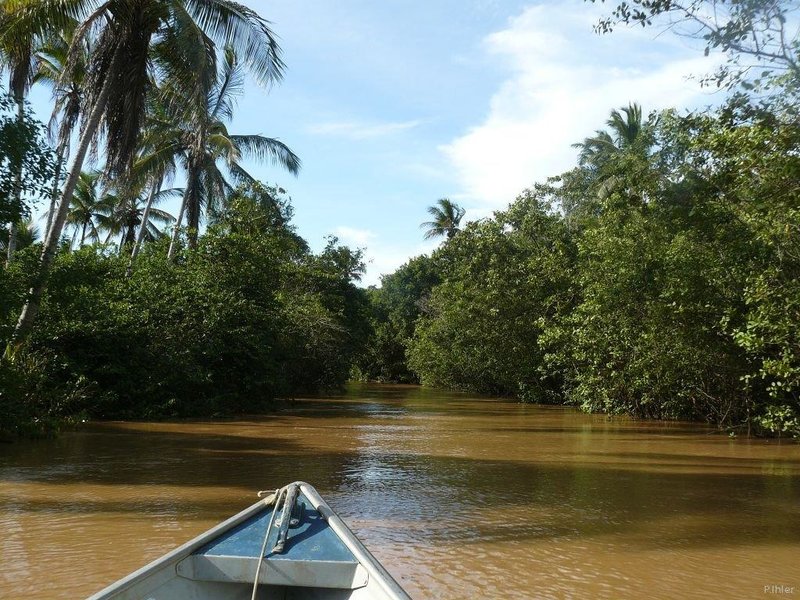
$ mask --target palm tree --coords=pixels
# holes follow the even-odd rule
[[[156,107],[151,126],[145,139],[145,147],[153,146],[148,161],[153,169],[161,160],[165,166],[180,163],[186,174],[187,183],[168,253],[169,260],[174,257],[182,219],[186,214],[190,248],[196,245],[199,228],[203,214],[213,214],[223,208],[229,194],[233,188],[229,181],[251,183],[255,181],[240,163],[243,158],[270,160],[297,175],[301,160],[281,141],[259,135],[237,135],[229,133],[226,124],[232,117],[235,98],[242,91],[244,75],[233,49],[229,47],[225,52],[216,81],[198,105],[191,106],[191,99],[184,96],[182,89],[167,85],[163,91],[165,101],[160,107]]]
[[[67,225],[73,228],[72,246],[81,235],[77,246],[82,247],[88,241],[96,242],[100,240],[100,234],[104,217],[112,210],[117,201],[116,197],[107,193],[101,188],[101,172],[94,171],[81,173],[66,221]]]
[[[16,249],[21,250],[36,243],[40,237],[40,231],[37,225],[30,219],[22,219],[16,223]],[[0,252],[7,251],[9,239],[9,231],[4,229],[0,231]]]
[[[141,227],[143,239],[150,241],[162,236],[163,232],[157,225],[167,225],[175,221],[174,217],[166,212],[152,207],[167,198],[177,195],[182,190],[176,189],[159,190],[151,199],[149,193],[147,200],[143,199],[141,193],[135,193],[128,190],[120,190],[114,193],[103,187],[102,173],[95,171],[82,173],[78,182],[66,224],[73,227],[72,245],[81,247],[88,242],[99,242],[105,233],[104,242],[109,242],[115,236],[120,236],[120,251],[124,247],[128,247],[135,242],[137,229]]]
[[[173,179],[177,168],[176,161],[178,157],[174,152],[164,148],[164,144],[158,133],[169,120],[165,107],[164,94],[152,94],[148,100],[147,117],[139,155],[126,179],[129,186],[142,189],[149,188],[147,197],[141,217],[141,223],[148,223],[150,211],[157,200],[163,184]],[[133,264],[145,239],[148,227],[140,227],[132,247],[127,272],[129,276],[132,272]],[[170,216],[171,222],[175,221],[174,217]]]
[[[451,240],[459,230],[460,221],[464,217],[466,210],[447,198],[442,198],[437,201],[436,205],[432,206],[427,209],[429,214],[434,218],[430,221],[424,222],[419,226],[427,229],[424,235],[424,239],[432,239],[438,237],[446,237]]]
[[[79,21],[67,58],[64,78],[71,78],[77,62],[76,53],[83,42],[93,36],[94,44],[86,76],[82,132],[62,192],[59,206],[44,244],[37,273],[5,355],[10,357],[27,337],[34,323],[84,160],[91,144],[102,131],[105,145],[106,168],[109,174],[123,174],[130,166],[135,156],[147,98],[153,89],[152,82],[165,73],[178,85],[197,97],[204,96],[214,78],[217,47],[230,45],[237,54],[246,57],[246,65],[259,83],[270,84],[281,79],[284,67],[277,42],[267,22],[254,11],[231,0],[108,0],[99,6],[92,0],[38,0],[4,0],[11,18],[0,31],[0,44],[26,36],[45,36],[68,27],[74,17]]]
[[[59,193],[62,166],[69,155],[71,136],[79,121],[84,103],[83,87],[87,74],[86,70],[91,53],[90,40],[82,39],[72,53],[73,65],[68,78],[65,69],[70,56],[70,50],[77,23],[72,21],[69,27],[44,41],[36,54],[36,72],[33,79],[34,83],[42,83],[52,88],[54,101],[54,108],[48,126],[51,137],[55,139],[56,147],[56,165],[53,186],[46,218],[45,236],[49,230],[54,216]]]
[[[177,195],[182,190],[174,189],[166,189],[157,192],[151,196],[149,192],[146,199],[140,194],[124,194],[115,198],[118,202],[100,218],[100,224],[108,233],[109,239],[115,235],[120,235],[120,253],[125,248],[132,248],[139,238],[136,231],[141,232],[141,241],[152,241],[164,236],[164,228],[174,222],[175,218],[167,212],[154,207],[165,199]]]
[[[17,117],[20,123],[24,120],[24,105],[26,96],[32,81],[34,48],[37,42],[36,37],[30,31],[20,30],[8,33],[0,39],[0,72],[8,69],[9,83],[9,90],[17,106]],[[16,171],[13,189],[13,204],[22,211],[22,163],[14,167]],[[6,253],[7,257],[6,264],[10,263],[16,248],[17,221],[13,220],[9,225],[7,234]],[[9,6],[7,2],[0,6],[0,30],[8,28],[13,18],[13,11]]]
[[[642,121],[642,110],[640,105],[633,103],[618,110],[614,109],[606,123],[610,131],[598,130],[594,135],[572,146],[580,149],[579,158],[579,165],[600,169],[618,154],[628,150],[636,149],[641,145],[644,129]]]
[[[643,123],[641,107],[635,103],[611,112],[610,116],[606,123],[609,129],[596,131],[595,135],[573,145],[580,150],[578,164],[588,172],[590,185],[594,191],[594,199],[603,202],[609,198],[616,192],[620,192],[631,206],[642,208],[647,204],[647,195],[642,192],[640,182],[645,181],[656,181],[658,177],[652,167],[653,129],[650,123]],[[583,209],[591,206],[593,199],[587,198],[588,202]],[[599,210],[599,206],[595,206],[593,210]]]

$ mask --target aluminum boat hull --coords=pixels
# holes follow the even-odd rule
[[[246,600],[252,599],[256,574],[255,599],[264,600],[410,600],[409,596],[355,536],[313,488],[304,482],[295,482],[297,495],[296,502],[287,509],[260,501],[208,531],[90,597],[89,600]],[[284,548],[277,553],[272,550],[280,535],[280,524],[287,511],[290,522]],[[265,542],[268,527],[271,531]]]

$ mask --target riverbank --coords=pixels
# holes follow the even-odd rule
[[[37,326],[23,347],[10,349],[0,363],[0,419],[18,430],[61,419],[153,419],[226,415],[270,411],[274,400],[343,386],[366,338],[365,291],[355,285],[363,266],[360,253],[331,240],[322,251],[313,252],[288,223],[288,205],[278,205],[267,190],[253,186],[239,189],[197,243],[168,261],[168,239],[154,240],[138,255],[135,266],[123,248],[95,245],[58,253]],[[13,262],[0,271],[0,342],[9,342],[19,315],[18,309],[30,286],[40,248],[33,246],[18,251]]]

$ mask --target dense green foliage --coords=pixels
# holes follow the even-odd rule
[[[432,288],[440,282],[439,269],[432,258],[421,256],[411,260],[393,273],[382,278],[382,287],[368,289],[372,337],[365,351],[356,364],[357,377],[366,379],[407,383],[419,383],[418,376],[406,365],[406,350],[414,334],[416,320],[426,308]]]
[[[732,428],[742,427],[797,434],[800,411],[800,193],[800,122],[784,105],[756,105],[737,95],[719,113],[680,117],[671,112],[653,115],[632,127],[641,117],[634,108],[611,116],[609,132],[599,132],[581,144],[581,166],[522,194],[510,208],[482,221],[470,223],[425,261],[435,266],[440,282],[422,294],[415,288],[398,289],[392,284],[413,262],[384,280],[384,289],[372,291],[373,304],[379,312],[390,297],[395,306],[421,307],[412,329],[409,313],[399,343],[390,348],[380,337],[392,319],[375,324],[379,334],[371,349],[396,365],[400,346],[405,350],[408,367],[426,383],[518,397],[526,400],[574,403],[587,410],[630,414],[639,417],[701,419]]]
[[[395,278],[410,266],[384,278],[384,288],[371,292],[376,334],[368,351],[373,364],[392,363],[394,373],[404,373],[398,357],[425,383],[518,397],[525,400],[564,402],[589,410],[645,417],[707,420],[726,428],[800,436],[800,131],[798,97],[800,90],[800,41],[787,30],[788,17],[797,4],[702,0],[684,5],[666,0],[619,2],[595,29],[606,34],[619,25],[661,23],[724,53],[728,62],[704,80],[735,91],[718,110],[680,116],[671,110],[645,118],[635,103],[612,112],[605,126],[578,144],[578,166],[522,194],[508,209],[453,233],[427,262],[435,267],[433,289],[391,288]],[[393,306],[417,306],[419,311],[408,314],[394,345],[386,345],[383,332],[392,324],[391,312],[384,309],[389,297]]]
[[[146,418],[170,416],[211,415],[264,410],[275,398],[342,385],[364,334],[366,303],[364,292],[352,284],[362,269],[360,255],[332,242],[321,254],[313,254],[286,223],[285,214],[277,207],[265,208],[255,201],[251,190],[241,190],[200,240],[196,250],[185,250],[175,263],[166,261],[166,240],[146,245],[129,278],[125,276],[129,258],[98,245],[58,254],[47,296],[43,304],[41,322],[23,355],[11,367],[5,366],[2,376],[15,382],[0,392],[0,410],[42,416],[84,415],[96,418]],[[0,275],[3,337],[9,335],[36,253],[21,251],[18,260]]]
[[[96,11],[90,1],[77,0],[71,9],[61,3],[23,2],[6,5],[0,35],[0,66],[18,74],[16,92],[33,83],[33,63],[54,88],[58,142],[55,154],[20,99],[0,98],[0,227],[0,240],[10,260],[0,272],[0,340],[8,349],[0,365],[0,432],[48,429],[62,418],[144,418],[227,414],[263,410],[276,398],[340,385],[351,372],[364,379],[426,383],[640,417],[707,420],[723,427],[800,436],[800,43],[785,27],[792,3],[637,0],[617,4],[596,29],[606,32],[621,24],[696,26],[685,33],[726,54],[727,62],[706,80],[739,91],[715,111],[683,115],[670,111],[645,116],[637,103],[612,110],[605,126],[579,143],[576,168],[524,191],[506,210],[463,226],[464,209],[445,197],[429,209],[425,238],[444,238],[434,254],[413,259],[368,291],[355,286],[363,271],[362,256],[330,239],[324,251],[314,254],[293,229],[284,191],[257,183],[241,166],[246,155],[298,172],[300,160],[278,139],[228,133],[245,67],[263,84],[280,80],[284,66],[269,23],[248,8],[214,0],[112,0]],[[34,228],[19,221],[37,197],[50,198],[45,245],[35,243]],[[176,193],[184,197],[175,218],[156,207],[160,199]],[[91,147],[104,160],[96,172],[80,171]],[[167,187],[177,171],[188,182],[183,190]],[[71,166],[59,195],[59,170],[68,157]],[[79,145],[71,152],[70,139],[80,121]],[[173,224],[170,241],[159,226]]]
[[[542,357],[538,338],[545,322],[555,314],[565,298],[573,249],[563,224],[543,206],[534,193],[522,195],[514,206],[492,219],[471,224],[438,253],[437,262],[441,267],[442,283],[434,289],[423,318],[418,322],[415,336],[409,347],[409,365],[427,382],[450,387],[463,387],[493,394],[513,395],[537,401],[549,399],[557,386],[541,370]]]
[[[0,71],[8,74],[15,101],[0,99],[0,221],[8,263],[0,278],[0,340],[6,345],[0,368],[0,431],[79,414],[100,418],[213,414],[258,409],[276,397],[342,383],[358,346],[363,295],[352,283],[362,270],[360,255],[332,242],[320,255],[314,255],[288,225],[289,213],[271,188],[259,185],[241,166],[243,157],[272,162],[296,174],[301,161],[283,142],[257,135],[231,136],[224,125],[231,119],[247,73],[263,86],[279,82],[285,72],[280,49],[268,22],[246,5],[216,0],[112,0],[100,6],[89,0],[70,2],[5,2],[0,9]],[[43,127],[27,116],[23,101],[29,87],[40,82],[52,86],[54,151],[43,141]],[[33,230],[19,222],[37,196],[48,204],[43,244],[30,246]],[[157,208],[160,199],[182,193],[181,209],[175,217]],[[181,191],[167,187],[179,170],[187,184]],[[168,249],[164,238],[166,225],[173,225]],[[66,224],[72,229],[72,243],[64,239]],[[84,172],[86,160],[97,164]]]
[[[47,192],[54,168],[54,154],[47,144],[43,125],[32,117],[28,107],[24,107],[20,116],[17,111],[16,102],[0,88],[0,224],[4,224],[29,216],[32,201],[39,195]],[[18,196],[15,190],[21,190],[25,193]]]

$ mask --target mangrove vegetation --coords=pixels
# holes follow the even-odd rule
[[[702,12],[708,3],[633,2],[620,4],[597,28],[604,33],[623,23],[692,25],[689,34],[706,44],[706,51],[721,49],[729,60],[705,82],[731,91],[718,107],[689,113],[672,110],[648,113],[636,103],[611,110],[606,125],[576,144],[576,167],[526,190],[506,209],[457,230],[443,213],[444,203],[430,209],[440,222],[424,224],[429,233],[447,238],[431,256],[419,256],[383,278],[381,288],[370,290],[373,337],[358,366],[365,379],[407,381],[519,398],[526,401],[573,404],[586,410],[648,418],[705,420],[732,431],[800,435],[800,136],[798,42],[785,32],[790,3],[717,3],[721,21],[708,20]]]
[[[272,26],[253,10],[225,0],[111,0],[105,3],[7,0],[0,9],[0,57],[7,80],[0,106],[0,239],[6,263],[0,271],[0,338],[6,351],[0,366],[0,432],[41,431],[68,418],[129,419],[222,415],[270,410],[275,399],[341,386],[349,377],[439,386],[644,418],[703,420],[731,431],[800,436],[800,78],[798,42],[784,32],[789,3],[727,3],[724,23],[704,21],[691,34],[729,60],[705,82],[727,90],[712,109],[651,111],[636,103],[610,108],[607,122],[575,144],[575,167],[523,191],[508,207],[489,217],[465,222],[465,208],[445,197],[429,208],[424,237],[441,241],[435,252],[414,258],[367,290],[357,285],[364,270],[363,254],[332,239],[318,253],[297,233],[287,190],[255,179],[244,167],[246,157],[298,173],[301,159],[280,139],[228,131],[246,73],[264,86],[280,82],[285,68]],[[633,2],[620,4],[598,27],[600,34],[631,22],[648,26],[690,22],[707,3]],[[53,117],[47,127],[35,119],[25,99],[31,85],[48,85],[53,91]],[[181,202],[174,215],[161,206],[170,196]]]

